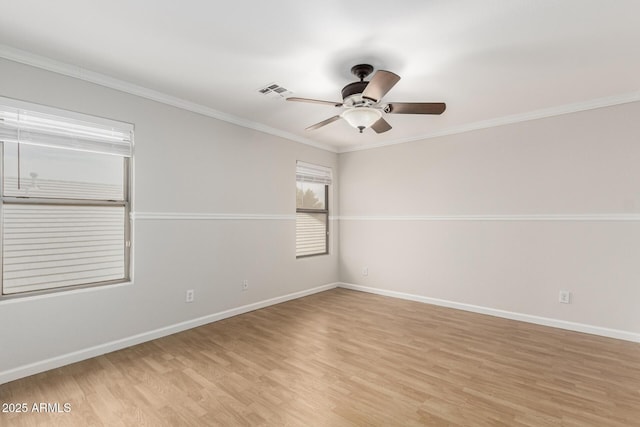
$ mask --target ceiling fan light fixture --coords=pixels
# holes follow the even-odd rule
[[[370,127],[382,117],[381,111],[376,109],[365,107],[354,107],[356,108],[351,108],[343,112],[341,116],[353,127],[360,130],[361,133],[365,129]]]

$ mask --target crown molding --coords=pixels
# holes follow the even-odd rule
[[[640,91],[600,98],[578,103],[567,104],[559,106],[541,109],[525,113],[505,116],[487,120],[475,122],[448,128],[435,132],[419,136],[354,147],[347,147],[339,149],[337,153],[353,152],[418,141],[490,128],[551,117],[618,105],[640,101]]]
[[[272,135],[334,153],[343,153],[367,150],[468,132],[511,124],[601,108],[640,101],[640,91],[599,98],[582,102],[541,109],[525,113],[505,116],[447,128],[439,131],[418,136],[359,146],[338,148],[256,122],[222,112],[206,106],[128,82],[103,74],[8,46],[0,43],[0,57],[9,60],[82,80],[172,106],[267,134]]]
[[[46,70],[106,87],[199,114],[257,131],[332,152],[337,152],[334,147],[301,137],[291,133],[274,128],[236,116],[225,113],[203,105],[141,86],[103,74],[21,50],[0,43],[0,58]]]

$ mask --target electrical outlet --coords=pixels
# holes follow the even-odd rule
[[[246,280],[243,280],[242,286],[242,290],[244,291],[248,290],[249,287],[248,280],[244,279]]]
[[[195,294],[194,295],[194,290],[190,289],[192,290],[187,290],[186,293],[185,301],[186,303],[190,303],[194,302]]]
[[[368,276],[369,272],[369,271],[368,267],[363,267],[362,271],[362,275],[364,276]]]
[[[562,290],[559,293],[559,302],[565,304],[570,304],[571,302],[571,293],[570,291]]]

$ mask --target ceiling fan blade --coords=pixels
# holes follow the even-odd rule
[[[377,134],[382,133],[392,129],[391,125],[383,118],[379,118],[371,127]]]
[[[313,99],[294,97],[293,97],[286,98],[287,101],[302,102],[320,104],[330,105],[336,107],[340,107],[344,104],[340,102],[326,101]]]
[[[362,93],[362,97],[372,100],[378,101],[400,80],[400,76],[388,71],[382,70],[378,70],[369,82],[366,88]]]
[[[318,129],[319,128],[331,123],[339,119],[340,119],[340,115],[337,115],[330,118],[308,127],[305,130],[309,131]]]
[[[433,114],[437,115],[441,114],[445,111],[446,107],[446,103],[389,103],[384,110],[386,113],[397,114]]]

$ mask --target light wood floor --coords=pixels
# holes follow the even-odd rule
[[[0,386],[0,402],[55,402],[71,404],[71,413],[0,414],[1,426],[145,426],[265,425],[270,426],[412,425],[519,426],[640,426],[640,344],[576,333],[341,289],[337,289],[263,309]]]

